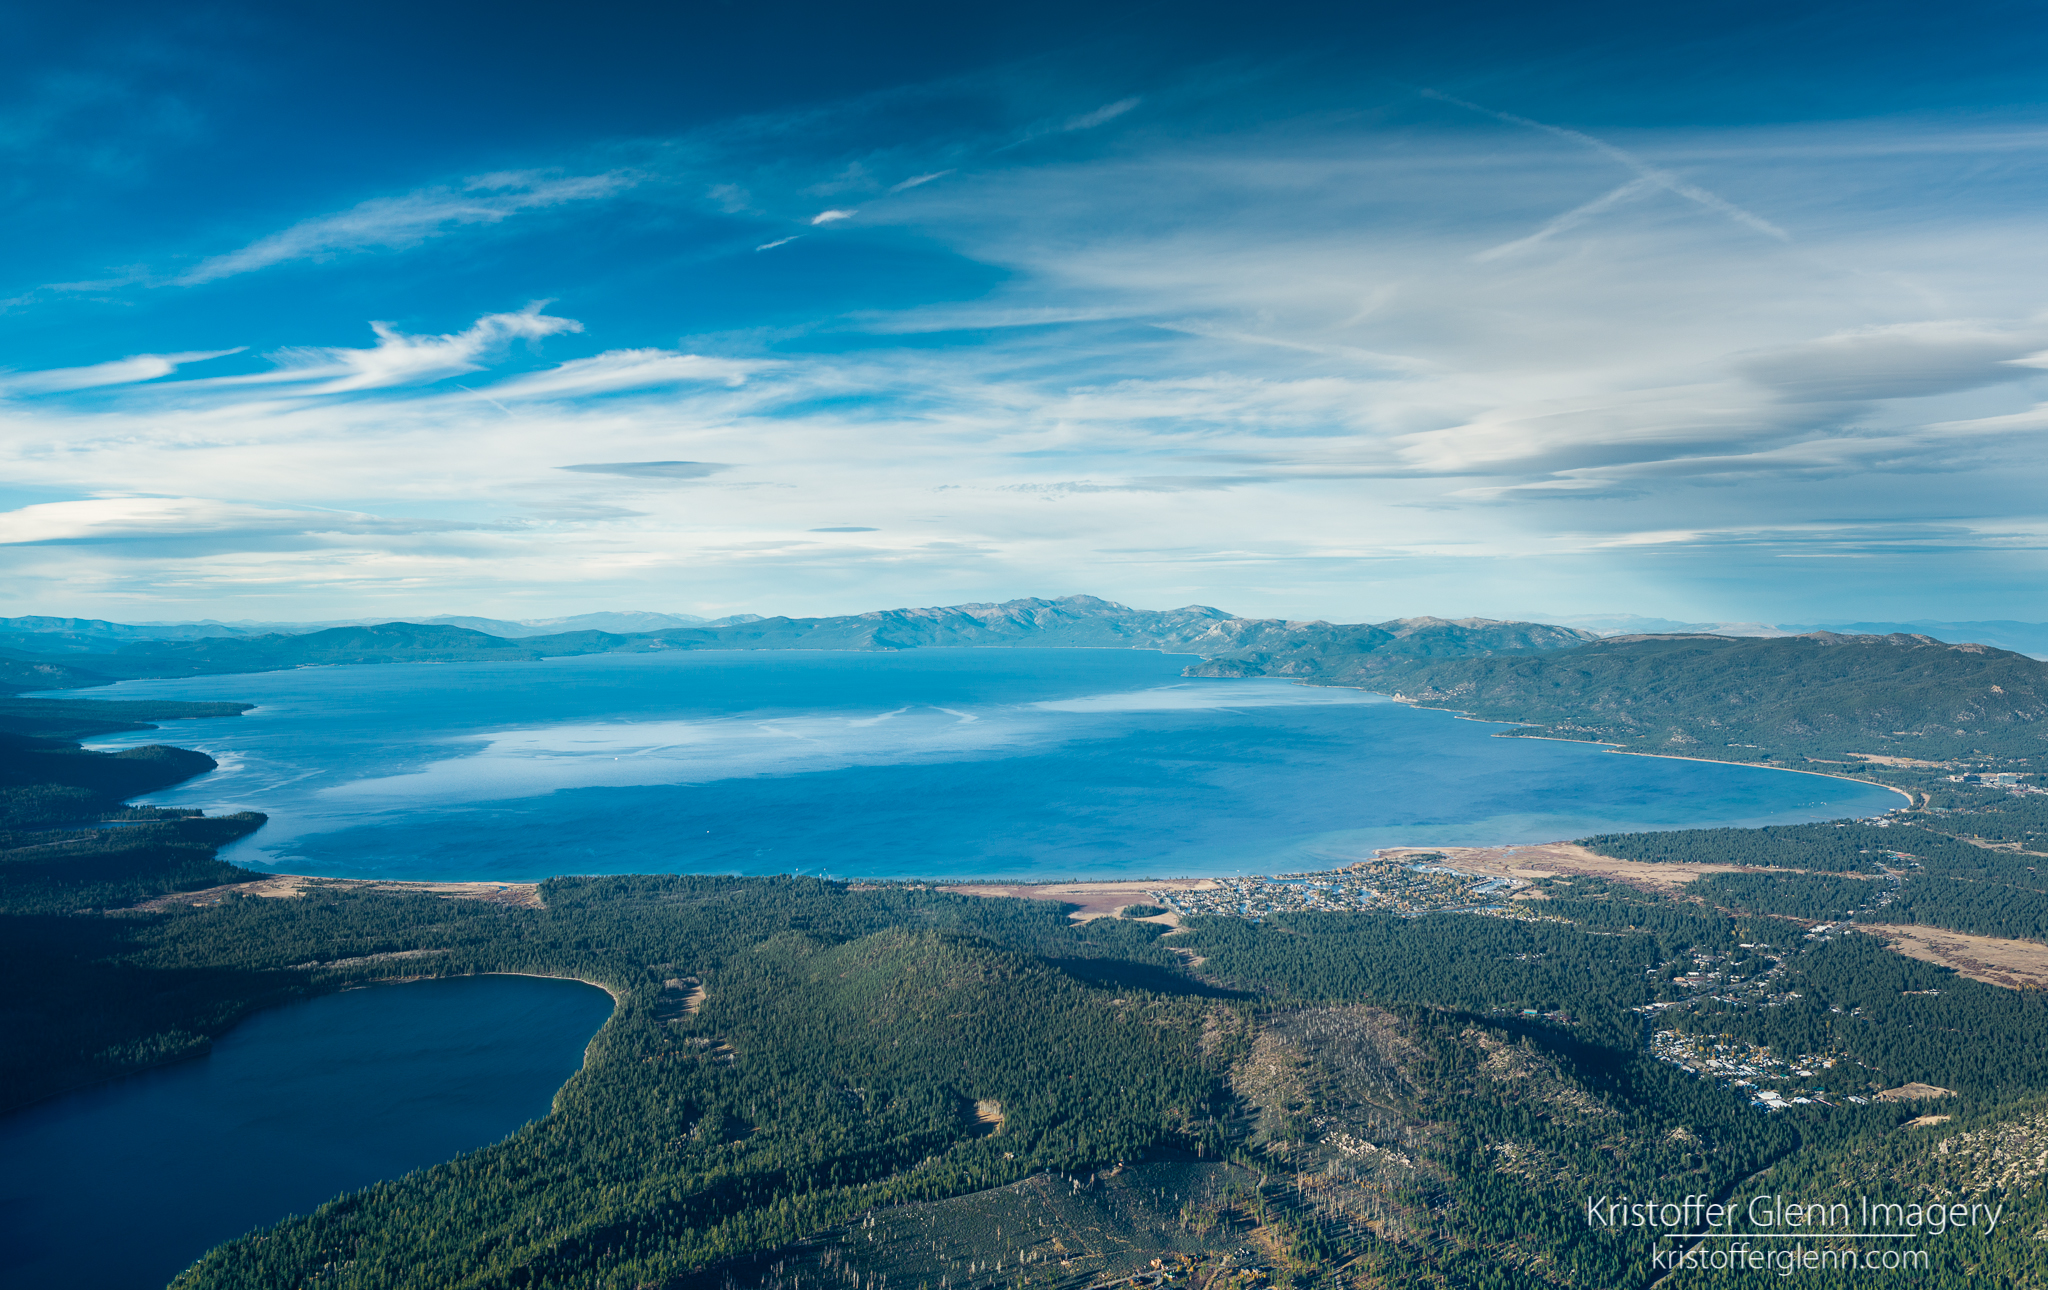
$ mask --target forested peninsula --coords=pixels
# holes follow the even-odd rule
[[[1766,672],[1713,664],[1713,641],[1629,653],[1582,641],[1563,647],[1407,657],[1398,669],[1493,667],[1502,704],[1537,693],[1581,733],[1641,727],[1646,751],[1744,685],[1743,712],[1836,714],[1752,751],[1898,782],[1916,805],[1883,821],[1583,838],[1615,875],[1537,878],[1522,899],[1486,913],[1171,915],[1154,904],[1079,923],[1057,901],[969,896],[917,884],[668,875],[552,879],[524,903],[464,899],[424,887],[312,880],[278,896],[213,852],[263,821],[125,806],[127,798],[207,770],[211,759],[175,747],[179,719],[231,716],[241,705],[120,704],[81,698],[0,700],[0,940],[12,1013],[0,1109],[198,1052],[255,1008],[371,982],[502,970],[579,977],[609,988],[619,1005],[548,1116],[493,1147],[361,1191],[206,1254],[179,1287],[870,1286],[953,1290],[1141,1284],[1464,1287],[1653,1285],[1655,1232],[1590,1228],[1586,1195],[1745,1197],[1758,1187],[1903,1204],[1950,1195],[2004,1206],[1998,1231],[1948,1233],[1916,1285],[2037,1284],[2048,1230],[2048,1006],[2038,990],[2006,988],[1890,948],[1891,928],[2039,939],[2041,796],[2031,793],[2030,659],[1923,645],[1813,646],[1819,674],[1792,655],[1775,690]],[[1887,666],[1956,744],[1916,744],[1917,757],[1852,745],[1894,710],[1832,703]],[[1571,655],[1669,660],[1635,674],[1648,699],[1570,706],[1570,693],[1622,696],[1590,662],[1573,689],[1549,670]],[[82,750],[78,739],[158,724],[166,743],[117,755]],[[1387,640],[1470,649],[1477,626],[1435,623]],[[1679,882],[1638,882],[1627,867],[1714,870]],[[50,689],[45,661],[19,659],[18,688]]]

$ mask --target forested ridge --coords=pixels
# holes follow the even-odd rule
[[[1917,635],[1847,636],[1818,632],[1796,637],[1623,636],[1537,652],[1489,652],[1459,658],[1373,654],[1341,667],[1318,655],[1292,662],[1223,656],[1189,670],[1194,675],[1300,675],[1317,683],[1358,685],[1491,720],[1527,724],[1526,734],[1614,743],[1626,748],[1739,761],[1839,758],[1859,753],[1920,758],[1987,757],[2026,758],[2048,755],[2048,664],[2016,653],[1975,644],[1952,644]]]
[[[85,750],[74,740],[92,735],[153,728],[151,721],[235,715],[249,708],[246,704],[149,702],[105,703],[21,700],[0,698],[0,910],[47,914],[127,905],[175,891],[200,889],[254,876],[214,858],[216,849],[258,828],[265,818],[252,812],[204,819],[197,811],[129,807],[126,798],[169,786],[214,769],[215,761],[203,753],[156,743],[112,753]]]

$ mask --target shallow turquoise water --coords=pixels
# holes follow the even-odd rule
[[[358,1188],[488,1145],[548,1112],[553,1095],[581,1064],[583,1050],[612,1009],[604,991],[579,982],[510,976],[484,976],[364,988],[256,1014],[221,1039],[209,1055],[36,1106],[0,1121],[0,1285],[71,1290],[139,1290],[161,1286],[210,1247]]]
[[[1903,801],[1865,784],[1789,772],[1612,754],[1590,745],[1491,737],[1502,728],[1408,707],[1360,691],[1267,680],[1183,680],[1186,658],[1142,651],[982,649],[893,653],[733,652],[595,656],[526,663],[361,666],[121,684],[86,697],[238,699],[261,705],[243,717],[185,723],[95,746],[167,741],[211,751],[221,770],[145,801],[269,813],[273,822],[228,855],[237,862],[319,875],[520,880],[575,872],[822,872],[837,876],[1067,878],[1270,872],[1348,862],[1380,846],[1529,843],[1615,830],[1779,823],[1880,813]]]

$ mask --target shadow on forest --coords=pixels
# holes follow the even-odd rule
[[[1224,999],[1248,999],[1256,996],[1249,993],[1210,985],[1178,972],[1158,966],[1104,958],[1049,958],[1044,961],[1076,981],[1095,988],[1144,990],[1159,994]]]

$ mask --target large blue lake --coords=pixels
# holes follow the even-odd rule
[[[79,1093],[0,1119],[0,1285],[71,1290],[141,1290],[162,1285],[210,1247],[353,1190],[490,1144],[548,1112],[554,1094],[581,1064],[583,1050],[612,1009],[604,991],[579,982],[510,976],[488,976],[377,986],[259,1013],[224,1036],[208,1056]]]
[[[1778,823],[1878,813],[1903,804],[1897,795],[1865,784],[1783,771],[1613,754],[1590,745],[1493,737],[1503,728],[1409,707],[1361,691],[1268,680],[1181,679],[1186,657],[1122,650],[954,649],[893,653],[737,652],[613,655],[519,663],[360,666],[122,684],[89,697],[237,699],[260,705],[242,717],[191,722],[94,746],[164,741],[208,750],[222,768],[147,802],[268,812],[272,822],[227,855],[235,862],[321,876],[513,880],[582,872],[808,872],[835,876],[1065,878],[1210,875],[1326,867],[1386,846],[1527,843],[1619,830]]]

